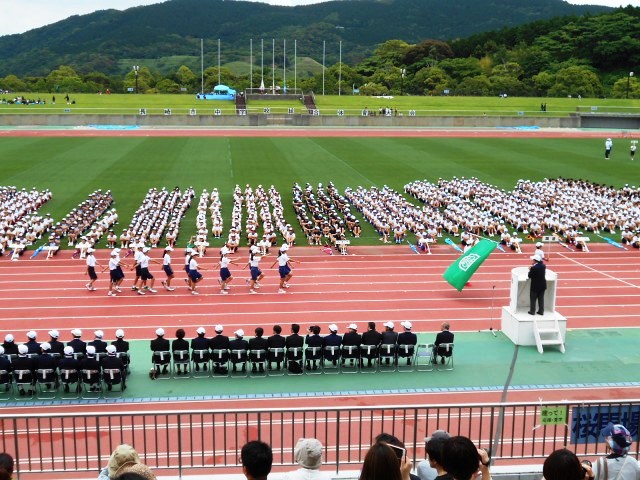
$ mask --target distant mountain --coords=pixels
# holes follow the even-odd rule
[[[271,6],[267,4],[232,0],[170,0],[163,3],[120,11],[106,10],[74,17],[21,34],[0,37],[0,78],[9,75],[45,75],[62,64],[73,66],[79,72],[99,71],[109,74],[121,74],[130,69],[131,62],[174,65],[176,57],[185,57],[193,62],[200,57],[200,38],[205,40],[208,65],[216,64],[219,38],[224,62],[247,61],[249,54],[249,41],[253,39],[254,62],[260,55],[260,39],[264,39],[266,57],[271,55],[271,41],[276,38],[276,55],[280,55],[283,38],[287,41],[287,57],[293,55],[293,40],[297,41],[297,55],[321,61],[324,40],[326,47],[328,65],[338,61],[338,43],[342,41],[344,63],[354,63],[369,55],[378,44],[390,39],[400,39],[413,44],[425,39],[451,40],[478,33],[555,17],[609,11],[608,7],[571,5],[561,0],[346,0],[294,7]]]

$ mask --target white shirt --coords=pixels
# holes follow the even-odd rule
[[[148,268],[149,266],[150,257],[144,254],[143,253],[140,259],[140,267],[143,268]]]
[[[167,253],[165,253],[163,257],[163,265],[170,265],[171,263],[171,258],[169,254]]]
[[[286,253],[282,253],[277,259],[279,266],[286,266],[287,264],[287,263],[290,259]]]
[[[228,268],[228,267],[231,262],[231,260],[225,256],[220,261],[220,267],[223,268]]]
[[[120,258],[116,256],[114,256],[110,258],[109,263],[109,268],[110,270],[114,270],[118,267]]]
[[[261,257],[258,255],[253,255],[253,257],[254,258],[250,259],[250,267],[258,267],[261,260]]]
[[[195,258],[196,257],[191,257],[191,259],[189,262],[189,270],[197,270],[198,266],[198,264]]]
[[[96,265],[96,259],[94,255],[88,255],[86,258],[86,265],[89,267],[95,267]]]

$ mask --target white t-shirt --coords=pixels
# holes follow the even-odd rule
[[[257,255],[253,255],[252,259],[250,259],[250,267],[258,267],[261,260],[261,256]]]
[[[88,255],[86,258],[86,265],[89,267],[95,267],[96,265],[96,259],[94,255]]]
[[[225,256],[220,261],[220,267],[223,268],[228,268],[228,267],[231,262],[231,260]]]
[[[110,270],[114,270],[118,267],[120,258],[116,256],[114,256],[110,258],[109,263],[109,268]]]
[[[279,266],[286,266],[287,263],[290,259],[286,253],[283,253],[277,258]]]
[[[163,257],[163,265],[170,265],[171,263],[171,258],[169,254],[167,253],[165,253]]]
[[[191,259],[189,262],[189,270],[197,270],[198,268],[198,264],[195,258],[196,257],[191,257]]]
[[[143,253],[140,259],[140,267],[143,268],[147,268],[149,267],[150,257],[144,254]]]

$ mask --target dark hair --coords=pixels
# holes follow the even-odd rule
[[[394,451],[386,443],[377,441],[368,451],[365,457],[359,480],[401,480],[400,464],[400,460]]]
[[[442,452],[443,446],[446,440],[445,438],[431,438],[426,444],[426,452],[431,460],[435,462],[440,465],[442,465]]]
[[[457,480],[469,480],[474,473],[478,471],[480,458],[476,447],[469,438],[461,436],[455,436],[445,440],[442,450],[442,467]]]
[[[574,453],[567,449],[563,448],[555,451],[548,456],[543,465],[543,475],[546,480],[580,480],[585,477],[585,473],[579,459]]]
[[[275,325],[274,324],[273,331],[276,334],[280,334],[282,330],[281,326],[279,325]]]
[[[267,444],[260,441],[250,441],[243,446],[241,452],[241,461],[243,466],[250,475],[255,478],[266,478],[271,470],[273,459],[272,448]]]
[[[0,455],[0,479],[4,480],[5,478],[10,479],[12,475],[14,468],[14,460],[12,456],[7,453],[3,452]]]
[[[311,332],[315,335],[316,335],[320,334],[321,330],[321,327],[317,325],[315,325],[311,327]]]
[[[300,327],[300,325],[295,323],[291,325],[291,329],[294,334],[295,334],[299,333]]]
[[[184,329],[180,328],[181,329],[176,330],[176,334],[175,334],[178,339],[182,339],[185,337],[185,333]]]
[[[405,448],[405,444],[399,439],[393,435],[384,432],[380,434],[375,438],[375,442],[381,442],[397,446],[403,448]]]
[[[255,335],[258,337],[262,337],[264,332],[263,328],[261,327],[257,327],[255,330]]]
[[[368,326],[370,330],[376,330],[376,326],[375,322],[371,321],[369,323],[368,321]]]
[[[148,478],[140,474],[133,472],[126,472],[114,478],[114,480],[148,480]]]

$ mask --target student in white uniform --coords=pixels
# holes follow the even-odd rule
[[[282,294],[286,293],[286,288],[289,288],[289,284],[287,283],[292,277],[291,268],[290,263],[300,263],[300,262],[293,260],[288,256],[287,251],[289,250],[289,246],[287,244],[283,244],[280,248],[277,259],[273,263],[270,268],[272,268],[277,263],[279,264],[279,268],[280,282],[279,289],[278,293]]]
[[[162,280],[162,284],[167,291],[172,291],[176,289],[171,286],[171,281],[174,277],[174,273],[172,269],[170,252],[174,250],[171,246],[167,246],[164,251],[163,260],[163,270],[167,276],[166,280]]]
[[[96,259],[94,255],[95,249],[91,248],[87,248],[86,267],[87,265],[86,273],[89,277],[90,281],[86,285],[87,290],[91,291],[95,291],[97,289],[93,286],[98,277],[95,270],[96,264],[102,268],[102,266]]]

